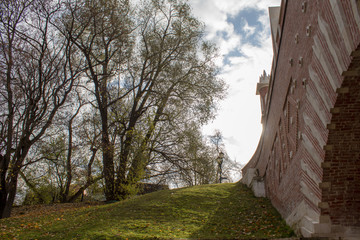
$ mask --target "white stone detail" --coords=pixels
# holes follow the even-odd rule
[[[254,168],[248,168],[246,172],[241,181],[241,182],[245,184],[249,187],[250,187],[250,185],[253,179],[256,175],[256,169]]]
[[[358,12],[357,1],[355,0],[350,0],[352,7],[351,6],[353,13],[354,17],[357,25],[358,25],[359,31],[360,29],[360,13]]]
[[[251,185],[251,189],[252,189],[255,196],[258,197],[266,197],[265,188],[265,183],[264,181],[254,180]]]
[[[314,220],[307,216],[305,216],[301,219],[300,224],[301,227],[300,231],[303,237],[311,237],[315,230],[314,229],[314,225],[317,224]]]
[[[340,9],[343,7],[338,5],[341,3],[337,0],[330,0],[330,2],[339,30],[341,34],[339,34],[343,37],[345,45],[347,52],[348,55],[350,55],[352,51],[353,47],[352,46],[353,44],[351,36],[349,32],[349,28],[348,24],[345,23],[342,15],[343,15]]]
[[[316,150],[311,142],[308,137],[304,134],[302,134],[302,141],[303,145],[308,152],[310,156],[312,156],[313,159],[316,164],[320,167],[323,161],[317,150]]]
[[[341,73],[346,70],[345,62],[341,61],[341,55],[340,51],[337,46],[332,40],[329,33],[331,32],[330,26],[322,19],[320,15],[318,17],[318,25],[321,32],[324,36],[327,44],[328,49],[329,49],[334,61],[336,62],[338,72]]]
[[[316,184],[316,185],[320,185],[319,184],[321,181],[318,176],[312,169],[311,167],[302,160],[301,163],[301,167],[306,173]]]
[[[320,81],[319,77],[315,71],[313,69],[311,65],[309,67],[309,74],[310,78],[313,82],[319,94],[327,108],[329,109],[333,107],[333,105],[330,98]]]
[[[336,89],[340,87],[340,83],[335,80],[337,80],[334,75],[331,71],[332,68],[327,60],[324,55],[324,50],[322,47],[319,39],[318,36],[315,36],[314,39],[314,43],[313,47],[312,47],[316,57],[317,57],[332,87],[335,92],[336,90]]]
[[[330,233],[331,231],[331,224],[325,223],[318,223],[320,224],[315,224],[314,226],[315,232],[319,234],[323,234]]]
[[[315,137],[318,142],[320,147],[323,148],[324,145],[326,144],[325,140],[321,137],[321,133],[320,132],[315,125],[312,119],[305,113],[303,115],[304,123],[309,127],[313,137]]]
[[[307,3],[305,0],[302,4],[302,12],[305,13],[307,8]]]
[[[306,196],[316,207],[320,201],[321,201],[309,187],[305,182],[301,181],[300,184],[301,188],[301,192],[305,195],[303,196]]]
[[[285,218],[286,223],[290,226],[296,230],[296,232],[301,234],[305,237],[311,237],[314,232],[314,225],[318,223],[319,221],[319,214],[315,211],[303,200],[303,201],[294,208],[291,214],[290,214],[286,217]]]
[[[246,172],[241,181],[241,182],[245,184],[250,188],[251,188],[253,192],[256,197],[266,197],[265,184],[264,179],[258,176],[258,172],[257,169],[253,168],[249,168]]]
[[[311,27],[312,29],[311,24],[307,26],[306,29],[306,36],[309,37],[310,37],[311,33]]]
[[[306,96],[308,100],[314,109],[316,113],[319,117],[322,123],[325,129],[330,120],[328,118],[325,111],[320,105],[319,101],[315,98],[315,93],[309,88],[307,88]]]

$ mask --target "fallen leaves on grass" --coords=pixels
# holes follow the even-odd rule
[[[16,217],[20,218],[21,217],[36,216],[53,213],[57,213],[61,212],[72,211],[81,208],[89,208],[93,206],[101,205],[105,204],[102,202],[79,202],[75,203],[62,203],[48,204],[44,204],[25,206],[17,206],[12,209],[11,217]]]
[[[0,239],[11,239],[15,237],[23,239],[47,239],[51,238],[66,239],[104,239],[108,238],[112,239],[183,238],[250,238],[289,237],[293,234],[267,199],[255,198],[249,189],[240,184],[218,184],[214,185],[206,185],[160,192],[142,196],[112,204],[94,207],[84,204],[76,205],[44,206],[35,216],[32,210],[12,218],[2,220],[0,227]]]

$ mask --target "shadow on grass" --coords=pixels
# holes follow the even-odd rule
[[[0,239],[121,239],[182,239],[186,238],[199,239],[231,239],[272,238],[289,237],[293,234],[267,199],[254,197],[250,189],[241,184],[216,184],[214,185],[205,185],[188,188],[162,191],[112,204],[98,206],[59,213],[54,213],[47,215],[34,217],[14,218],[0,221]]]
[[[229,196],[221,200],[213,214],[203,226],[198,231],[193,233],[190,237],[196,239],[200,238],[213,239],[264,239],[292,237],[294,236],[293,231],[289,228],[276,210],[271,204],[269,200],[265,198],[256,198],[251,191],[245,185],[238,183],[229,190]]]

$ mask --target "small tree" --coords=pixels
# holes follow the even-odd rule
[[[225,151],[224,142],[224,138],[220,130],[216,129],[214,132],[214,134],[210,136],[210,140],[213,145],[215,148],[216,155],[214,156],[216,164],[217,164],[217,181],[218,183],[222,183],[222,180],[227,179],[227,177],[224,177],[224,170],[223,166],[224,162],[228,161],[230,160],[228,156]]]
[[[100,134],[97,130],[98,126],[95,122],[92,115],[87,114],[85,110],[79,114],[83,105],[81,100],[77,98],[78,104],[74,101],[68,103],[74,107],[67,107],[65,112],[61,112],[58,117],[54,122],[54,127],[50,129],[51,132],[38,143],[36,147],[41,152],[33,153],[30,159],[28,158],[24,165],[28,165],[29,161],[33,161],[33,164],[29,165],[26,169],[23,169],[24,174],[22,176],[28,186],[41,201],[42,198],[38,188],[45,185],[50,185],[55,189],[56,195],[52,200],[56,202],[73,202],[91,185],[103,178],[96,161],[96,154],[99,148],[98,138]],[[41,175],[46,176],[43,180],[41,185],[37,180]],[[36,170],[37,169],[42,169],[42,171]],[[70,110],[74,110],[73,114]],[[34,161],[38,157],[38,161]]]

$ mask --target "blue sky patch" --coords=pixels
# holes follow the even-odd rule
[[[258,21],[260,16],[266,14],[264,11],[255,9],[253,8],[248,8],[241,11],[236,15],[234,16],[228,15],[228,22],[232,24],[233,24],[235,33],[236,33],[242,36],[242,41],[243,43],[247,43],[256,46],[261,46],[259,37],[257,33],[263,31],[263,27],[261,23]],[[249,29],[253,28],[256,30],[252,33]],[[247,23],[248,25],[248,31],[245,27]]]
[[[225,31],[217,31],[216,33],[217,37],[227,40],[229,39],[229,34]]]
[[[223,64],[226,65],[230,65],[230,58],[233,57],[240,57],[244,55],[237,49],[234,49],[225,56],[224,57]]]

